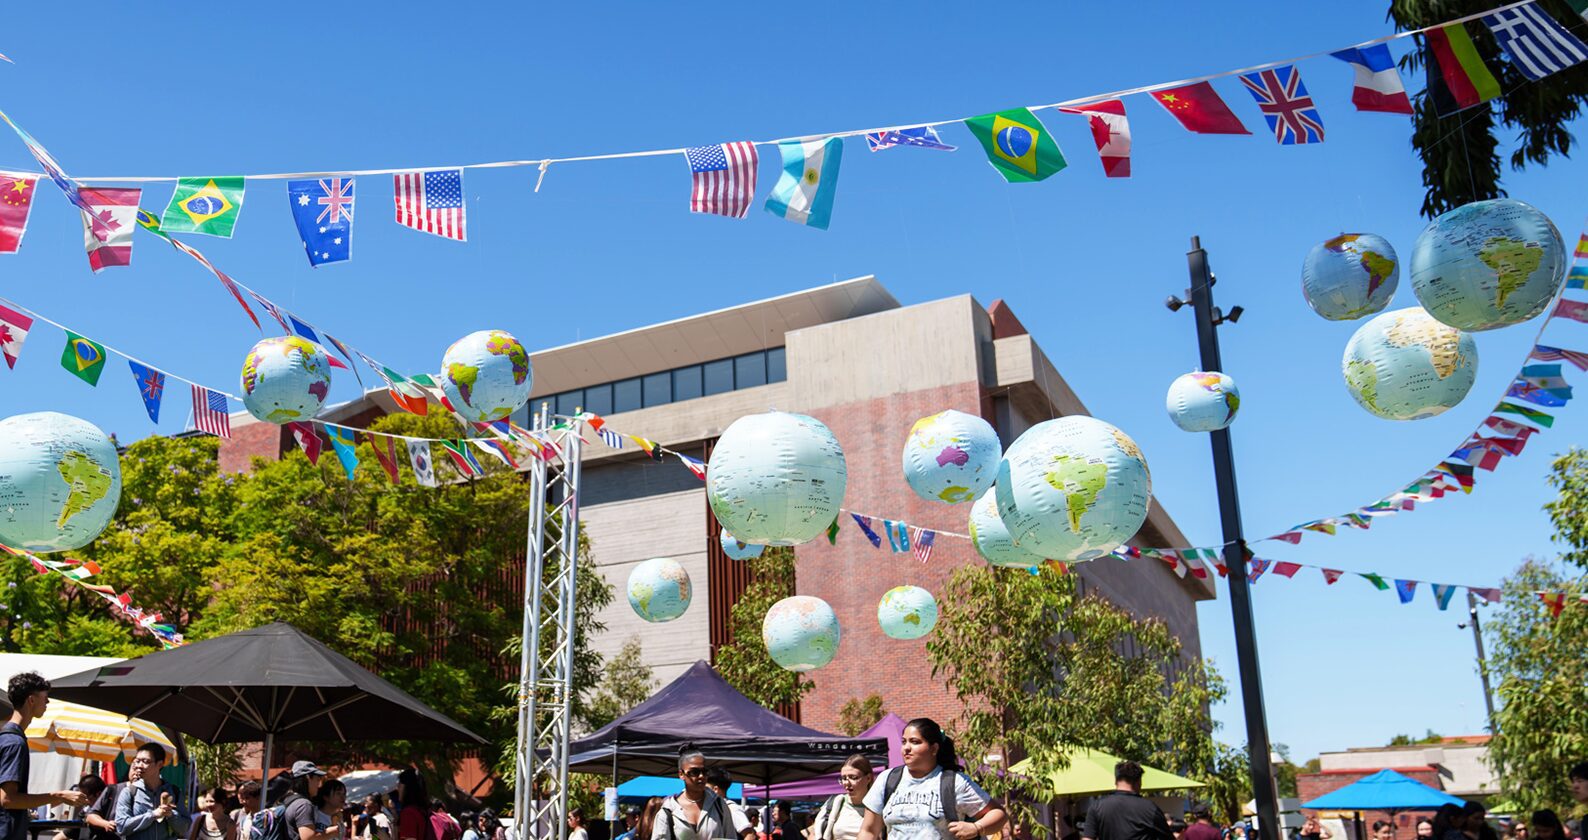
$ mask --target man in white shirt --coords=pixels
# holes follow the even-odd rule
[[[723,767],[713,767],[707,770],[706,779],[706,784],[708,788],[725,802],[732,813],[732,818],[735,825],[744,827],[739,836],[743,840],[753,840],[755,831],[749,820],[748,815],[742,806],[728,798],[728,790],[734,784],[731,776]]]

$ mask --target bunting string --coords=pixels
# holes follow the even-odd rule
[[[133,605],[131,597],[124,593],[118,593],[112,586],[87,582],[101,571],[94,562],[66,558],[60,559],[42,558],[30,552],[0,543],[0,551],[27,560],[39,574],[55,574],[77,586],[93,593],[107,602],[114,612],[154,636],[166,650],[186,644],[183,636],[175,627],[161,622],[161,613],[148,611]]]

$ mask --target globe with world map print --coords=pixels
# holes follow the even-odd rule
[[[925,500],[954,504],[972,501],[993,484],[1002,451],[1001,443],[994,428],[984,418],[951,409],[919,419],[913,425],[906,439],[903,451],[903,470],[907,482],[916,495]]]
[[[1508,198],[1469,203],[1434,218],[1419,236],[1410,258],[1411,285],[1419,302],[1435,320],[1457,329],[1471,331],[1494,329],[1524,322],[1543,312],[1563,285],[1567,258],[1566,248],[1558,229],[1544,213],[1523,202]]]
[[[770,657],[783,669],[798,672],[806,672],[820,668],[830,663],[836,654],[841,638],[839,622],[831,606],[822,599],[811,596],[794,596],[778,601],[769,609],[763,621],[763,641]]]
[[[1216,371],[1193,371],[1176,378],[1169,388],[1166,398],[1166,407],[1172,421],[1182,430],[1190,432],[1210,432],[1228,427],[1233,422],[1240,405],[1240,394],[1233,379],[1224,373]]]
[[[658,623],[675,620],[683,615],[690,605],[692,594],[691,579],[682,564],[671,558],[658,558],[643,561],[631,571],[627,583],[627,597],[634,612],[648,622]]]
[[[245,357],[241,375],[242,398],[246,409],[253,417],[269,423],[280,424],[306,420],[318,413],[327,398],[331,382],[329,358],[317,344],[296,336],[284,336],[264,339],[256,344]]]
[[[117,451],[113,442],[98,428],[83,420],[52,411],[13,416],[0,422],[0,544],[35,552],[57,552],[77,549],[94,540],[110,522],[118,507],[122,484]]]
[[[1376,416],[1393,420],[1413,420],[1435,416],[1460,403],[1474,383],[1478,364],[1476,344],[1471,335],[1436,321],[1424,309],[1413,307],[1380,314],[1361,326],[1348,343],[1342,361],[1343,373],[1350,394],[1365,409]]]
[[[1306,257],[1302,270],[1302,287],[1305,300],[1316,313],[1328,320],[1354,320],[1382,311],[1389,303],[1398,285],[1399,263],[1394,248],[1382,237],[1368,233],[1343,233],[1315,246]]]
[[[1000,516],[994,487],[987,490],[972,506],[968,521],[969,536],[976,550],[989,565],[1011,568],[1029,569],[1041,566],[1046,558],[1015,542]]]
[[[531,365],[528,352],[515,336],[500,330],[484,330],[466,336],[454,343],[444,354],[440,378],[442,390],[458,414],[473,422],[489,422],[505,418],[527,403],[532,385]]]
[[[894,639],[907,640],[920,638],[930,633],[937,622],[939,615],[938,605],[932,594],[924,588],[911,585],[894,587],[884,594],[878,605],[878,621],[884,635]]]
[[[765,546],[742,542],[725,529],[720,532],[719,543],[723,552],[730,560],[741,561],[750,560],[758,557],[763,553]]]
[[[1145,460],[1133,440],[1111,424],[1088,416],[1075,415],[1042,422],[1026,431],[1010,445],[1001,463],[995,487],[999,514],[1011,536],[1022,547],[1045,558],[1068,562],[1084,561],[1104,556],[1130,539],[1145,521],[1151,496],[1151,479]]]

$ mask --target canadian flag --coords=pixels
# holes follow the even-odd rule
[[[1060,108],[1062,112],[1086,115],[1106,176],[1112,178],[1130,177],[1130,163],[1131,135],[1122,100],[1112,99],[1070,108]]]
[[[84,201],[93,209],[94,218],[83,212],[85,246],[92,269],[97,273],[108,267],[129,265],[141,189],[110,189],[82,188],[79,192]]]
[[[13,368],[33,322],[32,318],[0,304],[0,355],[4,356],[9,368]]]
[[[1320,570],[1327,584],[1331,585],[1337,582],[1344,573],[1340,570],[1322,568]]]

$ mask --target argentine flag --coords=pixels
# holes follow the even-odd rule
[[[835,137],[817,141],[779,143],[778,148],[782,157],[783,170],[765,205],[767,211],[790,221],[826,230],[829,225],[842,152],[842,139]]]

